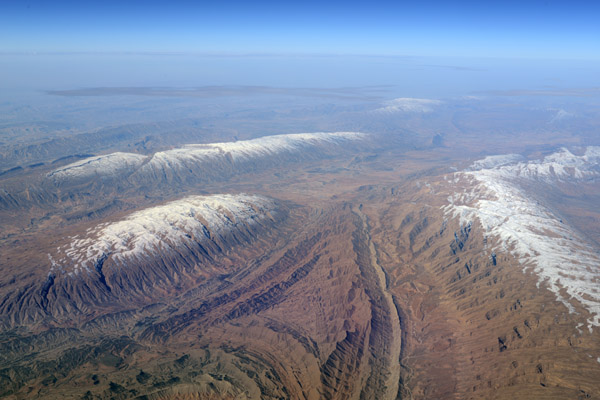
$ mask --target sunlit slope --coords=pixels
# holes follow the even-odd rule
[[[363,153],[349,158],[309,158],[297,161],[293,170],[267,166],[249,182],[227,181],[227,194],[186,195],[129,210],[119,209],[106,215],[59,225],[55,238],[46,230],[35,231],[7,253],[11,264],[1,286],[4,332],[0,337],[2,394],[31,398],[105,398],[146,396],[159,399],[250,398],[354,398],[471,399],[594,398],[599,391],[600,352],[597,320],[598,238],[561,211],[574,203],[583,208],[597,184],[598,167],[597,147],[557,151],[541,156],[501,155],[454,164],[457,169],[439,166],[438,153],[408,155]],[[590,217],[599,213],[588,207]]]

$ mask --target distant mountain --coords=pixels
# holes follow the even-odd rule
[[[233,142],[187,145],[183,147],[156,153],[147,157],[129,153],[114,153],[103,156],[89,158],[64,166],[49,173],[48,178],[54,181],[56,185],[66,184],[92,178],[109,179],[120,179],[129,178],[133,183],[143,184],[145,180],[179,181],[191,178],[216,178],[224,174],[228,176],[237,171],[241,172],[245,169],[254,169],[265,164],[270,165],[327,154],[327,150],[363,139],[365,135],[353,132],[338,132],[334,133],[316,133],[277,135],[242,141]]]
[[[355,132],[333,132],[277,135],[242,141],[204,144],[191,144],[146,156],[135,153],[116,152],[104,155],[87,157],[52,170],[39,178],[40,171],[33,171],[35,178],[30,180],[36,183],[25,188],[20,182],[11,184],[12,190],[0,190],[0,209],[28,208],[33,205],[47,207],[59,202],[85,197],[96,199],[127,194],[150,192],[159,189],[166,192],[176,193],[183,189],[196,188],[203,183],[225,181],[233,177],[291,163],[337,157],[367,144],[368,135]]]

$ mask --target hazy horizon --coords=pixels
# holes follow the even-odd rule
[[[480,399],[595,398],[600,391],[600,111],[600,2],[543,0],[467,1],[140,1],[0,1],[0,398],[15,399],[368,399]]]
[[[321,2],[283,3],[264,1],[248,3],[239,1],[213,3],[179,1],[166,5],[156,1],[84,3],[63,0],[49,3],[38,1],[4,2],[0,7],[0,84],[5,99],[15,93],[105,87],[190,87],[220,85],[267,86],[282,88],[333,88],[384,85],[393,87],[393,96],[437,98],[470,95],[480,92],[557,89],[568,90],[600,87],[600,27],[596,20],[600,6],[586,1],[477,2],[473,1],[447,2]]]

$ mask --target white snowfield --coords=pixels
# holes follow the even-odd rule
[[[131,153],[118,152],[105,155],[90,157],[65,166],[51,172],[47,176],[56,180],[65,180],[71,178],[93,178],[97,176],[105,176],[118,175],[123,172],[131,169],[135,169],[142,165],[142,164],[147,157],[139,154]]]
[[[515,164],[505,165],[495,169],[490,170],[482,169],[479,173],[479,175],[491,174],[496,176],[501,175],[508,179],[519,178],[523,178],[529,180],[540,180],[546,182],[580,180],[589,177],[594,177],[600,175],[600,147],[596,146],[589,146],[582,156],[578,156],[564,148],[557,152],[550,155],[539,161],[521,162]]]
[[[160,206],[149,208],[133,213],[121,221],[101,224],[88,230],[83,238],[71,237],[69,244],[58,248],[55,257],[49,256],[52,266],[51,272],[79,273],[83,270],[91,271],[107,257],[117,264],[126,260],[140,260],[149,255],[167,251],[222,237],[236,230],[243,230],[248,226],[275,214],[275,203],[270,199],[260,196],[241,194],[235,195],[223,194],[207,196],[193,196],[170,202]]]
[[[387,102],[385,106],[375,110],[376,112],[385,113],[429,113],[433,111],[435,107],[441,105],[442,101],[431,99],[409,98],[398,98]]]
[[[478,160],[472,163],[468,170],[476,170],[487,169],[506,165],[525,160],[523,156],[516,154],[507,154],[505,155],[496,155],[488,156],[480,160]]]
[[[190,163],[196,164],[221,159],[229,156],[234,163],[238,163],[255,159],[271,157],[286,153],[298,153],[327,144],[339,144],[364,138],[366,135],[356,132],[337,132],[333,133],[310,133],[292,134],[268,136],[255,139],[233,142],[187,145],[181,148],[156,153],[147,165],[141,169],[155,169],[167,167],[176,168],[182,168]]]
[[[534,181],[549,183],[560,181],[576,181],[600,177],[600,147],[588,147],[583,155],[578,156],[564,149],[539,161],[521,162],[501,166],[455,173],[453,184],[468,183],[463,193],[456,193],[448,198],[449,205],[445,206],[445,212],[449,215],[460,218],[462,225],[478,219],[488,236],[496,239],[497,246],[510,253],[520,260],[525,269],[530,269],[539,277],[538,284],[545,284],[571,312],[577,312],[572,304],[578,303],[590,312],[591,316],[587,321],[590,332],[593,326],[600,326],[600,253],[574,230],[562,222],[557,215],[534,199],[523,187],[523,183]],[[480,162],[470,168],[479,168],[487,162]]]
[[[305,133],[268,136],[255,139],[232,142],[205,144],[192,144],[166,151],[158,152],[151,156],[120,152],[88,158],[68,165],[51,172],[47,176],[57,181],[78,178],[90,178],[102,176],[114,176],[137,171],[144,172],[168,169],[175,169],[188,168],[193,165],[204,164],[209,168],[211,163],[230,160],[235,164],[260,158],[274,157],[281,154],[300,153],[326,145],[338,145],[366,138],[365,134],[354,132],[322,132],[318,133]]]

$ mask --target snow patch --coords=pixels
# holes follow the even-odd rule
[[[554,117],[550,120],[550,123],[555,123],[567,119],[574,117],[574,114],[566,111],[562,109],[561,109],[556,112],[556,113]]]
[[[375,110],[376,112],[387,113],[397,113],[401,112],[406,113],[429,113],[433,111],[435,107],[442,104],[440,100],[412,98],[398,98],[387,102],[385,106]]]

